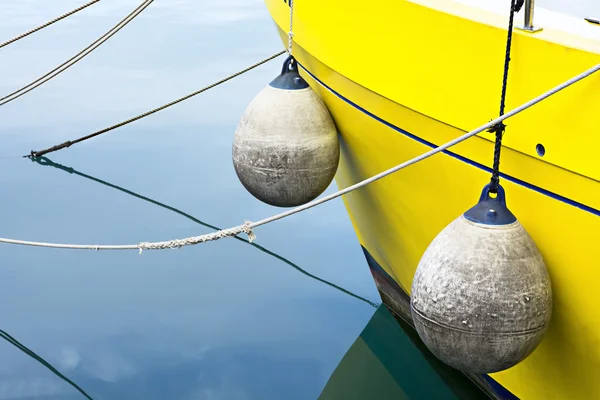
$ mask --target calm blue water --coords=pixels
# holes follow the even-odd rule
[[[307,277],[279,259],[241,241],[230,239],[190,248],[163,252],[121,253],[63,251],[2,245],[0,249],[0,328],[40,355],[97,399],[183,399],[316,398],[342,357],[374,313],[372,306]],[[22,159],[0,159],[1,237],[70,243],[132,243],[192,236],[212,231],[189,217],[222,228],[267,216],[279,211],[254,200],[237,181],[231,162],[231,142],[237,121],[250,99],[281,69],[277,61],[178,106],[84,144],[50,156],[54,162],[188,213],[188,217],[74,173]],[[66,73],[21,98],[0,108],[0,157],[14,156],[91,132],[181,96],[281,50],[261,1],[232,3],[179,1],[178,7],[158,1],[120,33]],[[329,279],[375,302],[378,296],[341,200],[257,230],[257,243],[324,279]],[[99,36],[138,4],[131,0],[101,4],[0,51],[1,93],[7,93],[43,74]],[[0,399],[78,399],[83,397],[44,367],[4,341],[0,345]],[[75,6],[73,1],[2,3],[0,14],[11,16],[0,30],[0,37],[7,38]]]
[[[156,252],[91,252],[0,245],[0,327],[98,399],[298,399],[367,398],[376,391],[379,398],[475,398],[471,387],[431,358],[389,313],[368,303],[380,300],[341,199],[256,230],[257,246],[233,238],[177,250]],[[188,237],[262,218],[281,211],[253,199],[237,180],[231,161],[231,140],[240,115],[253,96],[280,71],[281,58],[182,104],[92,140],[51,155],[41,163],[15,157],[90,133],[185,95],[282,49],[262,0],[213,1],[157,1],[126,28],[70,70],[23,97],[0,108],[0,237],[64,243],[120,244]],[[90,43],[138,4],[135,0],[101,2],[86,11],[0,51],[0,94],[8,93],[42,75]],[[0,341],[0,399],[79,399],[84,397],[59,377],[6,341]],[[47,2],[18,0],[0,2],[0,42],[83,3],[65,0]],[[365,299],[357,298],[304,274],[300,269],[341,286]],[[446,388],[451,374],[466,391]]]

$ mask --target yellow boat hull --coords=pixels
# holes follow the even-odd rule
[[[302,74],[328,107],[341,135],[341,159],[336,181],[340,188],[348,186],[416,156],[477,127],[497,116],[503,63],[507,18],[444,0],[396,0],[328,2],[313,0],[300,0],[294,6],[294,55],[302,67]],[[501,161],[501,183],[506,190],[508,206],[535,240],[547,264],[552,281],[554,300],[553,319],[544,340],[531,356],[513,368],[490,376],[520,399],[581,399],[600,398],[600,311],[597,284],[600,277],[600,163],[597,152],[600,147],[597,113],[600,109],[600,74],[595,75],[508,120]],[[406,298],[420,258],[433,238],[451,221],[475,204],[484,185],[489,182],[493,151],[493,137],[486,132],[426,160],[345,196],[344,202],[384,300],[398,312],[408,315]],[[600,62],[600,41],[548,28],[537,34],[515,32],[506,110],[521,104]],[[290,10],[283,0],[265,0],[286,45]],[[540,144],[546,149],[543,156],[536,154]]]

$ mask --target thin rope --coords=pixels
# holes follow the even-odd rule
[[[19,89],[1,98],[0,99],[0,106],[8,103],[20,97],[43,84],[66,70],[88,55],[97,48],[108,40],[134,19],[155,0],[145,0],[123,19],[108,31],[74,56],[39,78]]]
[[[294,0],[289,0],[289,6],[290,10],[289,17],[289,23],[288,42],[288,55],[292,55],[293,34],[293,18]]]
[[[16,240],[0,238],[0,242],[5,243],[39,247],[68,249],[87,250],[139,250],[140,254],[145,250],[151,250],[174,249],[220,239],[246,233],[251,244],[256,239],[251,229],[251,223],[247,221],[243,225],[198,236],[159,242],[142,242],[138,244],[130,245],[79,245],[48,243]]]
[[[78,391],[85,397],[90,400],[93,400],[91,396],[86,393],[83,389],[74,382],[64,375],[49,363],[41,357],[18,341],[13,337],[3,330],[0,330],[0,338],[5,340],[30,357],[37,361],[44,366],[61,379],[66,382]]]
[[[520,10],[524,3],[524,0],[512,0],[510,10],[508,30],[506,45],[501,96],[500,103],[500,110],[499,115],[502,116],[504,114],[508,79],[509,68],[511,56],[511,49],[513,33],[514,19],[514,14]],[[502,121],[488,130],[488,132],[495,133],[495,138],[494,155],[491,182],[490,192],[496,193],[499,185],[500,165],[500,160],[502,141],[506,126]]]
[[[476,129],[438,147],[376,175],[337,192],[282,213],[254,222],[247,221],[242,225],[199,236],[160,242],[145,242],[129,245],[83,245],[48,243],[0,238],[0,243],[4,243],[40,247],[70,249],[97,250],[129,250],[138,249],[140,253],[144,250],[173,249],[234,236],[246,232],[250,243],[255,239],[253,229],[306,210],[324,203],[365,186],[380,179],[441,152],[476,135],[505,120],[525,110],[569,86],[583,79],[600,70],[600,63],[592,68],[535,98],[515,109],[491,121]]]
[[[217,86],[247,72],[281,55],[285,53],[285,51],[281,51],[242,70],[231,75],[190,94],[139,115],[111,126],[74,140],[65,142],[40,151],[34,151],[32,150],[30,154],[22,156],[27,158],[38,157],[59,150],[92,138],[113,130],[143,118],[172,106]]]
[[[15,37],[11,39],[0,44],[0,49],[8,45],[26,37],[59,21],[80,11],[100,1],[101,0],[93,0],[60,16],[37,27]]]

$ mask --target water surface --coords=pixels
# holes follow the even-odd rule
[[[345,287],[374,302],[379,299],[341,200],[256,230],[258,248],[235,238],[173,251],[120,253],[68,251],[1,245],[0,328],[36,352],[97,399],[182,399],[317,398],[333,370],[375,311],[371,305],[300,273],[293,265]],[[255,201],[237,181],[231,162],[231,142],[237,121],[249,101],[279,70],[278,60],[185,103],[104,136],[53,155],[43,165],[19,158],[0,160],[0,178],[2,237],[69,243],[134,243],[192,236],[269,216],[278,210]],[[177,98],[281,50],[261,1],[227,2],[155,2],[136,20],[70,70],[27,95],[0,108],[1,157],[16,156],[94,131]],[[0,51],[1,92],[7,93],[50,70],[99,36],[137,5],[138,1],[102,2],[71,18]],[[7,342],[0,344],[0,399],[74,399],[83,397],[70,386]],[[3,2],[0,36],[8,38],[75,6],[73,1],[48,2]]]

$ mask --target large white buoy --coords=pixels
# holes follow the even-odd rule
[[[411,298],[411,311],[417,332],[429,349],[444,362],[463,371],[477,373],[492,373],[512,367],[530,355],[540,342],[550,322],[552,310],[552,292],[550,279],[541,254],[530,236],[506,206],[504,190],[499,185],[496,198],[490,197],[490,184],[484,188],[478,204],[449,224],[430,244],[420,261],[413,280]]]
[[[256,198],[268,204],[283,207],[302,205],[316,198],[330,185],[337,171],[340,152],[336,127],[327,109],[308,84],[298,73],[297,63],[293,57],[289,56],[284,63],[282,73],[258,94],[249,105],[239,123],[235,133],[232,155],[235,170],[242,184]]]

